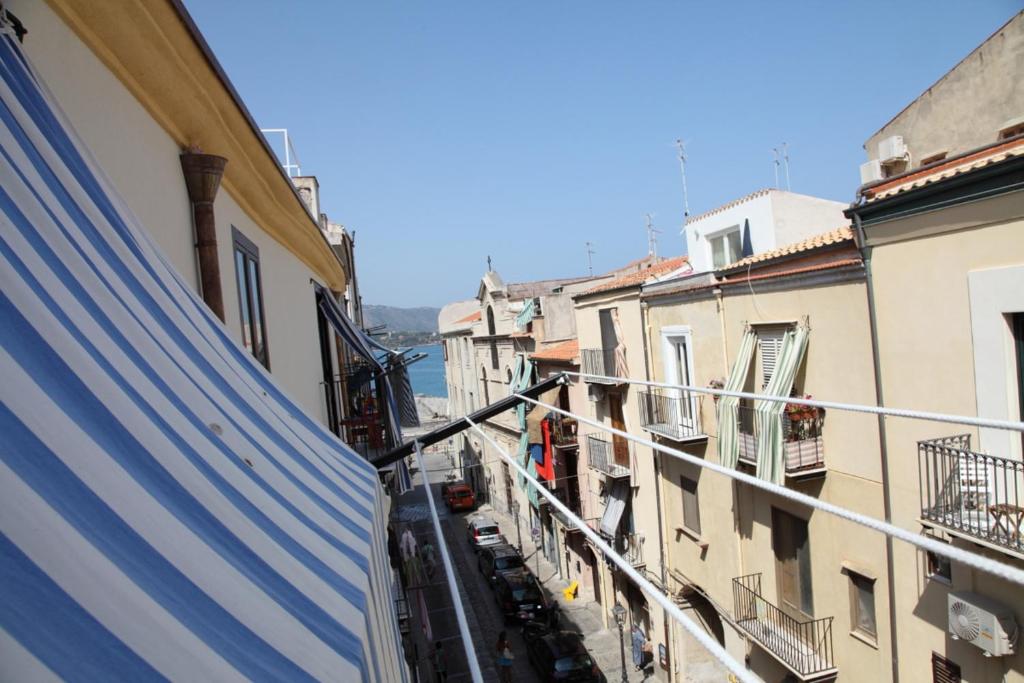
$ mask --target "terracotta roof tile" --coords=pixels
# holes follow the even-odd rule
[[[574,339],[550,346],[531,354],[531,358],[535,360],[563,362],[570,362],[578,356],[579,352],[578,339]]]
[[[626,275],[585,291],[584,295],[608,291],[635,285],[640,285],[652,278],[669,273],[681,267],[689,261],[685,255],[664,260],[649,267]]]
[[[979,151],[956,158],[934,166],[897,177],[863,189],[862,194],[867,202],[876,201],[937,182],[1024,154],[1024,137],[1019,137],[1008,141],[997,143]]]
[[[768,194],[777,190],[773,188],[764,188],[756,191],[715,208],[694,216],[686,217],[686,224],[692,223],[722,212],[728,209],[754,199]]]
[[[482,314],[479,310],[467,316],[456,321],[454,324],[458,324],[469,323],[479,321],[482,319]]]
[[[823,271],[846,267],[861,265],[863,261],[859,258],[844,258],[831,261],[755,275],[748,277],[742,274],[735,277],[699,285],[685,285],[657,291],[647,294],[644,298],[648,300],[678,294],[695,292],[712,289],[726,285],[732,285]]]
[[[853,240],[853,233],[849,226],[844,226],[827,232],[815,235],[804,240],[772,250],[752,255],[722,267],[720,271],[729,271],[752,264],[766,262],[780,257],[799,253],[831,245]]]

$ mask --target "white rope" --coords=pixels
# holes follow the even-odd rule
[[[608,557],[624,572],[631,578],[638,587],[664,608],[669,615],[680,624],[702,645],[740,680],[746,683],[762,683],[761,679],[734,658],[715,640],[699,626],[683,613],[681,609],[644,577],[591,528],[535,479],[501,446],[476,423],[468,417],[463,418],[486,440],[498,451],[500,455],[520,473],[538,493],[546,498],[551,505],[561,512],[578,528]]]
[[[434,529],[446,575],[447,581],[455,612],[463,646],[469,666],[472,679],[475,683],[483,683],[483,679],[473,644],[465,613],[455,580],[455,575],[446,541],[443,535],[439,517],[433,496],[428,476],[424,475],[423,480]],[[420,470],[424,472],[424,465],[422,453],[419,441],[414,442],[417,461]]]
[[[701,393],[774,402],[789,403],[800,405],[906,418],[1014,431],[1024,432],[1024,422],[947,414],[896,408],[892,408],[790,397],[782,397],[760,394],[686,385],[682,385],[628,378],[620,378],[594,374],[563,371],[567,375],[592,379],[617,384],[624,382],[658,388],[677,389]]]
[[[936,554],[945,556],[977,569],[1020,585],[1024,585],[1024,571],[923,535],[917,534],[887,522],[864,515],[773,483],[708,461],[703,458],[672,448],[530,398],[521,394],[515,394],[520,398],[533,404],[575,419],[581,422],[622,437],[703,468],[711,470],[749,485],[875,530]]]

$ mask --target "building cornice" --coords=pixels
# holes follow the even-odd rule
[[[52,9],[123,85],[182,149],[193,147],[229,159],[222,181],[222,186],[257,225],[307,265],[331,290],[344,291],[347,280],[345,270],[311,215],[180,0],[46,0]]]

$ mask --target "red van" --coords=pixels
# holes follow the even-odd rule
[[[446,504],[451,511],[462,510],[471,510],[475,508],[476,504],[475,497],[473,491],[469,485],[464,483],[457,483],[445,487],[443,494]]]

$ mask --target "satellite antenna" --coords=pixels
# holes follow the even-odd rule
[[[653,215],[647,212],[646,217],[646,226],[649,249],[649,256],[657,256],[657,234],[661,233],[661,231],[654,228],[652,222]]]
[[[684,223],[689,214],[686,174],[686,163],[687,159],[685,151],[685,145],[681,139],[676,139],[676,145],[681,171],[684,206]]]
[[[593,244],[587,240],[586,245],[586,250],[588,262],[588,269],[590,276],[593,276],[592,255],[596,253],[592,248]]]
[[[784,164],[785,175],[787,190],[789,192],[791,188],[790,183],[789,163],[788,148],[788,143],[784,142],[782,144],[782,152]]]

